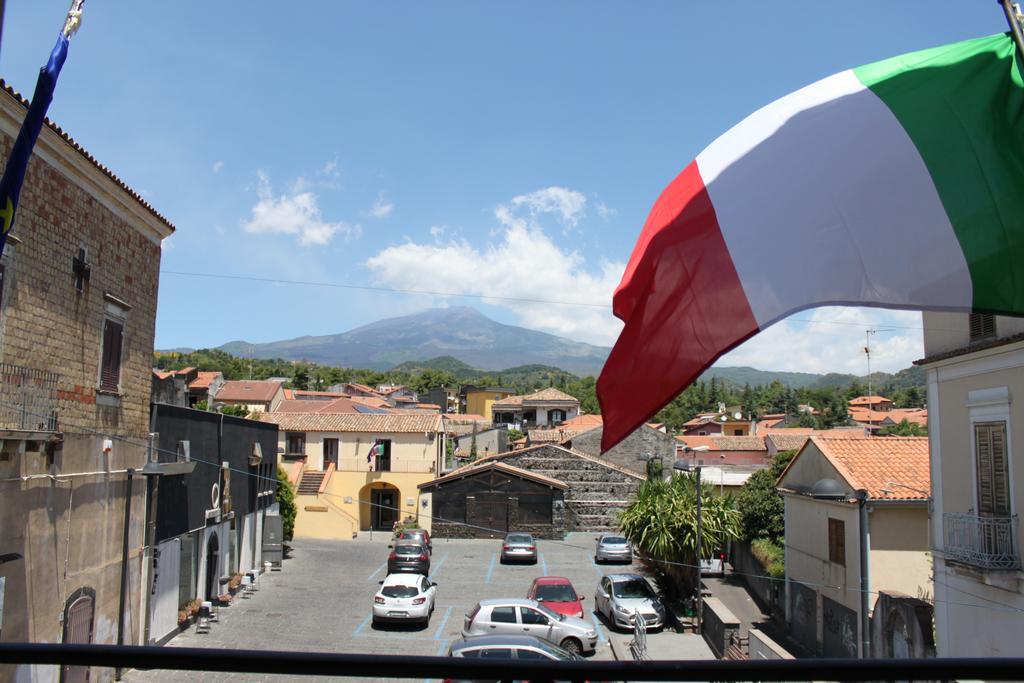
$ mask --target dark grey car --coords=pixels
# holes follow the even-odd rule
[[[428,575],[430,567],[430,558],[427,548],[421,544],[399,543],[388,547],[393,549],[388,558],[387,569],[388,573],[408,572]]]

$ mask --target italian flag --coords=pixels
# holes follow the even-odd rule
[[[723,354],[775,322],[799,310],[828,304],[1024,314],[1024,89],[1012,37],[1001,34],[908,54],[833,75],[788,95],[755,112],[712,143],[664,190],[652,209],[614,296],[614,314],[626,322],[597,383],[604,418],[603,449],[611,448],[671,400]]]

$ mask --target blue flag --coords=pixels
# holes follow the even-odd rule
[[[29,159],[44,121],[46,112],[51,102],[58,77],[67,56],[69,37],[77,28],[80,18],[82,1],[73,2],[64,28],[61,32],[46,64],[40,71],[28,111],[6,164],[0,183],[0,254],[2,254],[8,233],[13,227],[21,189]]]

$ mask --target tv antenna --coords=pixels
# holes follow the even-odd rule
[[[869,429],[872,425],[871,412],[873,409],[871,368],[870,361],[870,342],[871,336],[877,333],[877,330],[870,328],[866,330],[866,343],[864,350],[866,355],[867,363],[868,407],[868,421]]]

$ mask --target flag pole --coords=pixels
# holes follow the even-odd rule
[[[1024,16],[1020,13],[1019,5],[1011,0],[997,0],[1002,7],[1017,47],[1018,57],[1024,59],[1024,34],[1021,27]],[[1024,63],[1021,67],[1024,68]]]

